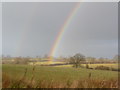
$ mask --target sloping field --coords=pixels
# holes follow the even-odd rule
[[[36,66],[35,68],[34,75],[35,73],[35,77],[36,79],[40,78],[38,79],[45,77],[43,78],[50,79],[54,79],[61,80],[66,78],[77,79],[87,78],[89,75],[90,72],[92,74],[90,75],[94,78],[106,78],[104,79],[116,78],[118,74],[117,72],[111,71],[95,70],[93,70],[81,68],[76,69],[76,68],[59,67],[41,66]],[[12,77],[14,77],[15,74],[15,77],[18,77],[24,74],[26,69],[27,69],[27,77],[29,78],[32,74],[32,72],[33,66],[27,65],[3,65],[3,69],[2,69],[3,71],[1,72],[4,72],[8,74]]]
[[[94,70],[81,68],[75,69],[77,68],[67,67],[58,67],[42,66],[34,66],[36,67],[29,65],[3,65],[2,71],[4,75],[3,74],[4,78],[3,76],[3,82],[7,81],[7,82],[9,81],[8,87],[10,87],[11,83],[15,81],[20,81],[24,76],[27,83],[28,82],[30,81],[28,80],[34,80],[34,82],[43,81],[47,81],[47,83],[55,82],[56,83],[65,84],[69,82],[70,83],[74,82],[75,81],[86,80],[90,79],[94,79],[96,83],[98,82],[105,81],[112,82],[117,81],[118,77],[118,73],[113,71]],[[112,79],[113,81],[111,81]],[[4,88],[4,85],[3,86]]]

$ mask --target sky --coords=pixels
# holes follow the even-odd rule
[[[39,2],[24,3],[26,2],[14,3],[10,2],[12,3],[3,3],[2,8],[2,52],[4,55],[19,56],[32,56],[30,57],[39,56],[44,56],[45,54],[49,54],[49,53],[51,49],[54,44],[54,41],[57,36],[57,33],[59,33],[60,29],[63,25],[66,19],[70,14],[72,9],[76,6],[77,3],[69,2]],[[117,3],[109,3],[105,2],[101,3],[89,2],[81,2],[79,8],[76,13],[73,17],[70,23],[64,33],[60,41],[55,54],[54,56],[56,57],[61,56],[69,56],[73,55],[77,53],[81,53],[88,57],[89,56],[95,57],[98,58],[100,57],[111,58],[117,54],[118,54],[118,10]]]
[[[0,55],[2,55],[2,3],[0,3]]]

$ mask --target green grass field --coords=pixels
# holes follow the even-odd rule
[[[66,81],[72,82],[76,80],[84,80],[88,79],[90,74],[91,74],[91,78],[97,80],[117,80],[118,78],[118,72],[114,71],[98,70],[94,70],[82,68],[76,68],[78,69],[71,67],[61,67],[39,66],[35,66],[35,70],[33,72],[33,66],[31,65],[4,65],[3,64],[2,69],[3,74],[6,74],[7,78],[11,79],[12,80],[17,80],[23,77],[25,73],[26,68],[27,69],[26,76],[27,80],[31,80],[29,79],[34,78],[34,81],[39,81],[44,80],[48,82],[54,81],[55,82],[66,83]]]

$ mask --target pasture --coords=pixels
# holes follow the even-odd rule
[[[24,83],[27,83],[20,87],[28,87],[28,82],[30,82],[32,79],[32,85],[34,81],[34,88],[40,82],[42,83],[45,82],[44,85],[42,85],[43,88],[54,87],[54,88],[62,87],[86,87],[84,88],[91,87],[103,87],[100,84],[102,83],[100,82],[106,81],[106,85],[104,87],[110,87],[111,83],[114,87],[117,87],[118,73],[119,72],[114,71],[98,70],[94,70],[82,68],[76,68],[78,69],[71,67],[57,67],[47,66],[43,66],[35,65],[37,66],[29,65],[4,65],[2,66],[3,78],[3,87],[15,87],[14,82],[16,83],[19,82],[24,76]],[[87,85],[85,86],[82,85],[74,86],[74,83],[79,83],[84,84],[86,83]],[[91,82],[92,79],[93,83],[89,83]],[[39,84],[40,86],[38,87],[41,87],[41,84]],[[52,86],[48,86],[52,84]],[[115,85],[113,85],[113,84],[117,84]],[[35,84],[36,82],[37,84]],[[91,84],[90,86],[89,84]],[[107,85],[108,84],[110,85]]]

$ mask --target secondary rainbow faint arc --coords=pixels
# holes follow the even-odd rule
[[[57,49],[59,46],[61,40],[64,35],[65,32],[69,26],[72,20],[76,14],[80,6],[80,1],[79,4],[78,2],[72,10],[68,17],[66,19],[59,32],[58,33],[53,45],[50,51],[49,56],[50,57],[49,59],[51,62],[53,58],[50,56],[54,56],[57,50]]]
[[[27,18],[28,19],[26,24],[24,24],[23,29],[24,27],[24,31],[22,33],[21,37],[19,41],[19,45],[18,43],[19,46],[18,46],[16,54],[20,55],[22,53],[22,49],[25,43],[26,43],[25,40],[27,37],[28,32],[29,34],[30,27],[32,23],[33,19],[32,16],[33,18],[35,14],[36,15],[37,10],[38,6],[38,4],[36,5],[32,8],[31,13]],[[32,19],[31,20],[31,18],[32,18]]]

